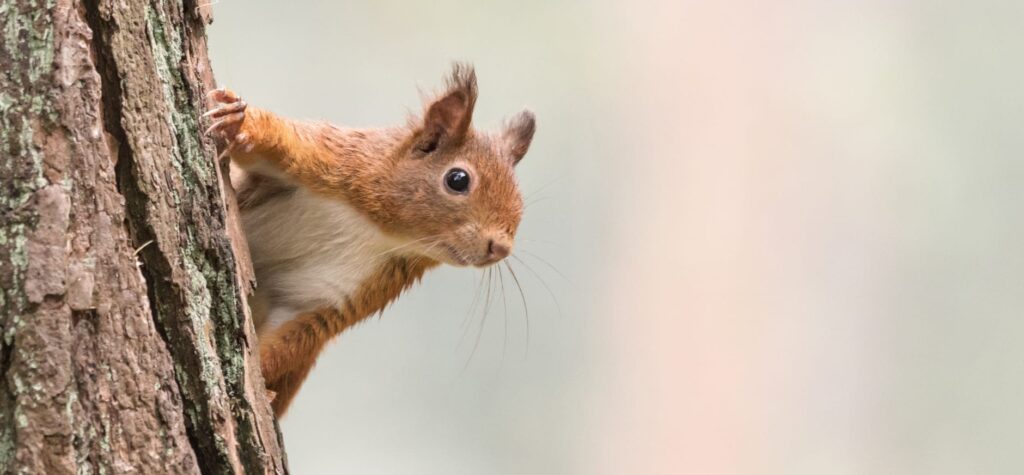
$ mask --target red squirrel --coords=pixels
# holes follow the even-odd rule
[[[427,103],[422,116],[401,127],[358,129],[282,118],[269,111],[252,107],[228,89],[216,89],[209,94],[213,107],[204,115],[214,122],[206,132],[225,138],[244,229],[258,282],[250,303],[257,330],[260,363],[276,416],[283,415],[326,343],[345,329],[381,310],[438,264],[485,267],[500,261],[511,253],[523,206],[513,168],[528,151],[535,129],[535,117],[528,109],[517,114],[497,133],[485,133],[472,128],[472,117],[478,90],[473,67],[455,63],[443,93]]]

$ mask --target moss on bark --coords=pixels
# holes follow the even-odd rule
[[[255,339],[243,295],[249,279],[243,246],[228,239],[232,224],[230,187],[222,183],[214,146],[201,136],[200,116],[205,91],[212,83],[203,32],[209,13],[193,4],[162,0],[4,0],[0,10],[0,242],[0,473],[208,472],[213,473],[284,472],[286,462],[251,350]]]

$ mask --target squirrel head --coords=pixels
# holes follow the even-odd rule
[[[532,112],[524,110],[508,121],[499,133],[479,132],[472,127],[472,116],[477,96],[476,74],[470,65],[455,64],[447,82],[446,90],[426,104],[423,117],[411,120],[406,139],[396,152],[392,169],[386,178],[390,183],[380,189],[390,190],[383,200],[388,212],[389,224],[414,242],[409,248],[415,253],[442,262],[460,266],[486,266],[499,261],[511,253],[523,206],[514,171],[528,150],[535,130],[535,119]]]

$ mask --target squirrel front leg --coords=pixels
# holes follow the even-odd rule
[[[298,122],[282,118],[271,112],[250,106],[229,89],[218,89],[208,93],[213,107],[203,116],[211,118],[213,123],[205,133],[222,136],[228,144],[226,151],[234,163],[249,172],[288,180],[312,189],[332,185],[331,177],[338,175],[337,154],[325,146],[321,136],[328,126]],[[335,310],[322,309],[296,315],[283,325],[260,334],[258,345],[261,368],[274,412],[279,417],[283,414],[308,374],[324,344],[342,328],[337,326],[344,321]]]
[[[271,404],[276,416],[281,418],[314,364],[316,358],[330,339],[352,323],[336,310],[327,308],[298,314],[277,328],[260,337],[258,346],[260,355],[261,370],[266,383],[266,388],[273,396]]]
[[[312,189],[337,187],[337,155],[327,144],[331,141],[324,138],[332,132],[332,128],[324,124],[314,124],[295,121],[280,117],[270,111],[250,106],[231,90],[220,88],[207,94],[215,106],[203,116],[212,118],[213,122],[206,133],[220,135],[228,141],[227,153],[236,164],[248,171],[280,178],[287,177]]]

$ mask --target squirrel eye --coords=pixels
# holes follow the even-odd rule
[[[445,174],[444,182],[447,189],[452,192],[458,194],[463,194],[468,191],[470,183],[470,177],[467,171],[460,168],[452,168]]]

